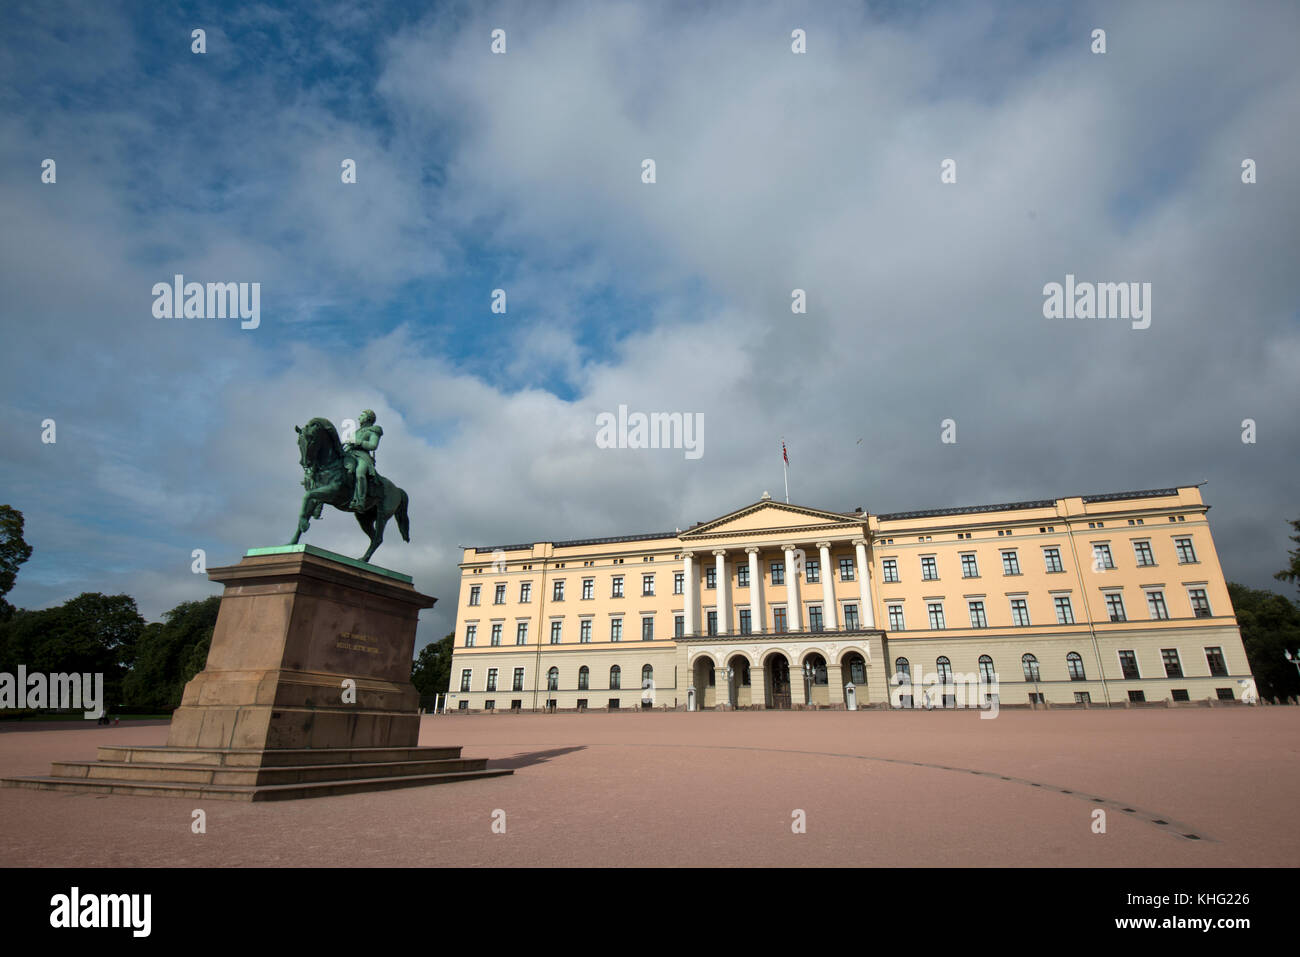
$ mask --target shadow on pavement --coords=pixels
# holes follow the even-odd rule
[[[489,769],[517,769],[546,762],[558,756],[584,750],[586,746],[575,746],[521,754],[510,758],[500,759],[490,759],[487,765]]]

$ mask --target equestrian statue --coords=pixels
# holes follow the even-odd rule
[[[375,424],[375,412],[367,409],[361,413],[353,442],[342,443],[333,424],[326,418],[313,418],[303,427],[295,426],[304,476],[302,483],[305,489],[296,533],[289,544],[298,544],[300,536],[307,530],[311,518],[321,519],[325,505],[352,512],[370,540],[370,546],[360,560],[367,562],[382,542],[384,529],[389,519],[395,517],[403,540],[409,542],[408,496],[406,492],[376,472],[374,455],[382,435],[382,428]]]

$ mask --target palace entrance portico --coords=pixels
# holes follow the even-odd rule
[[[682,602],[677,635],[678,671],[694,689],[697,709],[738,708],[845,707],[844,684],[854,682],[860,704],[888,701],[886,635],[874,625],[866,515],[845,514],[774,502],[765,495],[758,503],[680,533],[684,549],[674,591]]]

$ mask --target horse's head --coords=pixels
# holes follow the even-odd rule
[[[342,459],[342,449],[337,432],[329,420],[322,418],[314,418],[302,427],[295,426],[295,430],[298,434],[298,444],[300,452],[300,465],[305,470],[313,468],[326,468]]]

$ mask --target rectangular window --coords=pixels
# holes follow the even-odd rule
[[[882,563],[882,580],[885,582],[899,582],[897,566],[897,559],[889,559],[884,559]]]
[[[1128,701],[1135,703],[1141,703],[1145,702],[1145,698],[1144,691],[1140,690],[1130,690],[1128,693]]]
[[[856,630],[860,627],[858,616],[858,605],[850,603],[843,606],[844,616],[844,627],[849,630]]]
[[[1053,547],[1043,549],[1045,564],[1045,568],[1048,573],[1058,573],[1063,571],[1059,548]]]
[[[655,576],[652,574],[643,574],[643,585],[642,596],[655,596]]]
[[[1188,593],[1192,609],[1195,617],[1211,617],[1211,610],[1208,601],[1206,590],[1197,588],[1199,589],[1189,589]]]
[[[1144,566],[1154,566],[1156,563],[1149,542],[1145,541],[1135,541],[1133,544],[1135,555],[1136,563],[1139,567]]]
[[[746,608],[739,611],[739,621],[740,633],[743,635],[748,635],[752,633],[752,626],[751,613],[750,609]]]
[[[979,577],[976,555],[973,553],[964,553],[961,555],[962,571],[963,578],[974,578]]]
[[[1210,673],[1211,676],[1220,677],[1224,677],[1228,676],[1228,671],[1221,647],[1205,647],[1205,652]]]
[[[1076,704],[1085,704],[1090,703],[1090,692],[1074,692],[1074,700]]]
[[[642,640],[651,642],[654,638],[654,619],[651,617],[642,617]]]
[[[471,690],[470,686],[472,673],[471,669],[463,669],[461,676],[460,692],[468,692]]]
[[[938,578],[936,558],[932,556],[926,556],[921,558],[922,576],[922,580],[937,580]]]
[[[1105,597],[1110,622],[1123,622],[1127,620],[1121,593],[1115,593],[1108,593]]]
[[[684,637],[684,616],[678,615],[674,617],[674,638],[680,638]]]
[[[1106,570],[1115,568],[1110,548],[1108,544],[1093,544],[1093,570],[1096,571]]]
[[[1162,660],[1166,673],[1166,677],[1173,678],[1182,678],[1183,674],[1179,657],[1176,649],[1161,649]]]
[[[550,642],[553,644],[559,644],[562,640],[562,621],[551,621]]]
[[[749,568],[748,564],[742,564],[737,566],[736,570],[737,576],[737,586],[740,588],[745,588],[749,586]]]
[[[1055,605],[1058,624],[1066,625],[1075,623],[1070,598],[1067,596],[1055,596]]]
[[[553,584],[553,601],[564,601],[564,580],[556,580]]]
[[[774,626],[774,630],[779,633],[783,633],[788,632],[786,608],[773,608]]]
[[[487,674],[487,682],[485,690],[488,692],[495,692],[497,689],[498,668],[489,668]]]
[[[517,626],[516,645],[523,645],[527,644],[528,622],[518,622]]]
[[[806,559],[804,565],[805,579],[806,583],[820,583],[820,565],[819,560]]]
[[[621,641],[623,625],[623,618],[611,618],[610,638],[611,642],[616,642]]]
[[[968,602],[971,626],[973,628],[983,628],[987,627],[986,615],[983,601],[973,600]]]
[[[1128,679],[1138,679],[1140,676],[1135,652],[1131,650],[1120,650],[1118,654],[1123,678]]]
[[[592,639],[592,623],[591,619],[583,619],[580,623],[580,643],[590,643]]]
[[[840,580],[844,582],[855,581],[855,568],[854,559],[848,558],[842,558],[839,560]]]
[[[1178,559],[1179,564],[1197,563],[1197,560],[1191,538],[1176,538],[1175,542]]]
[[[1216,688],[1216,695],[1218,700],[1235,700],[1233,689],[1230,687],[1226,688]]]
[[[1011,608],[1013,624],[1017,626],[1028,626],[1030,622],[1026,599],[1011,599]]]
[[[809,629],[815,632],[819,632],[823,630],[823,618],[821,606],[810,606],[808,610],[809,614]]]
[[[717,635],[718,618],[717,611],[707,611],[707,635]]]
[[[903,605],[888,605],[889,624],[890,630],[900,631],[905,629]]]
[[[583,578],[581,584],[581,600],[594,600],[594,578]]]
[[[506,601],[506,584],[497,584],[495,587],[494,604],[504,604]]]
[[[1189,701],[1189,692],[1185,689],[1171,689],[1171,696],[1173,701]]]
[[[785,569],[783,562],[772,562],[770,567],[771,575],[771,585],[783,585]]]
[[[491,637],[490,642],[492,646],[499,646],[501,643],[503,628],[503,623],[494,623],[491,627]]]
[[[614,576],[612,580],[612,592],[611,597],[616,598],[624,598],[624,580],[623,576]]]
[[[470,590],[469,600],[468,604],[471,606],[478,606],[480,603],[481,586],[477,585],[473,585]]]
[[[520,588],[520,603],[529,603],[531,600],[531,582],[522,582]]]
[[[716,589],[717,583],[716,566],[711,565],[705,569],[705,589]]]
[[[1004,575],[1019,575],[1020,571],[1018,563],[1018,556],[1016,551],[1004,551],[1001,553]]]
[[[495,699],[486,699],[484,706],[485,710],[491,711],[495,709]]]
[[[684,572],[675,572],[674,574],[673,595],[680,595],[684,593],[684,582],[685,576]]]
[[[514,668],[512,690],[515,691],[523,691],[524,673],[524,668],[520,667]]]
[[[942,629],[945,627],[943,607],[941,602],[933,602],[927,604],[930,628],[933,629]]]
[[[474,647],[476,639],[477,629],[477,625],[471,624],[466,627],[465,647]]]
[[[1161,620],[1168,619],[1169,615],[1162,591],[1147,591],[1147,599],[1151,618],[1154,620]]]

